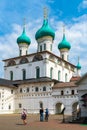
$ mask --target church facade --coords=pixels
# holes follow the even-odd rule
[[[36,40],[38,45],[37,47],[37,51],[36,53],[28,54],[28,49],[30,45],[31,41],[29,37],[26,34],[25,26],[23,27],[23,31],[21,35],[17,38],[17,42],[19,47],[19,56],[17,57],[7,59],[3,60],[4,64],[4,79],[0,79],[0,113],[20,113],[23,108],[27,109],[28,113],[39,113],[39,110],[42,106],[44,109],[48,108],[50,113],[53,114],[58,114],[62,112],[63,108],[67,108],[65,110],[65,114],[72,114],[73,110],[78,108],[79,107],[78,102],[78,87],[75,83],[80,77],[81,66],[78,60],[78,65],[74,65],[68,61],[69,57],[69,51],[71,47],[70,43],[66,40],[65,31],[63,31],[63,36],[62,41],[58,44],[58,48],[60,52],[60,56],[53,54],[52,49],[53,43],[55,39],[55,33],[53,29],[49,26],[48,19],[45,15],[44,17],[43,24],[41,28],[36,32],[35,37]]]

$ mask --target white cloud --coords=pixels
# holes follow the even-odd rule
[[[78,7],[78,11],[80,11],[82,9],[86,9],[87,7],[87,0],[83,0],[79,5]]]

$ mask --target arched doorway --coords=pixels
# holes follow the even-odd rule
[[[64,104],[60,103],[56,103],[55,108],[55,114],[61,114],[62,111],[64,107]]]
[[[79,106],[78,102],[74,102],[76,103],[73,103],[72,108],[72,112],[77,111],[79,108]]]

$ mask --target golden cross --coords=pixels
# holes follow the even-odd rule
[[[26,23],[26,18],[24,18],[23,21],[23,26],[25,29]]]
[[[63,34],[65,34],[65,25],[63,23]]]
[[[47,7],[44,7],[44,19],[47,19],[48,15],[48,11]]]

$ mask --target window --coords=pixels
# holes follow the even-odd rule
[[[36,78],[39,78],[40,76],[40,68],[38,67],[36,67]]]
[[[61,94],[62,95],[64,95],[64,91],[62,89]]]
[[[20,60],[20,64],[28,63],[29,62],[27,58],[25,57],[24,57]]]
[[[19,108],[22,108],[22,105],[23,104],[19,103]]]
[[[20,50],[20,57],[22,54],[22,50]]]
[[[37,88],[36,86],[35,91],[38,92],[38,87]]]
[[[58,74],[58,81],[62,80],[61,79],[61,73],[59,69]]]
[[[9,111],[11,109],[11,105],[9,105],[8,107]]]
[[[40,47],[40,51],[42,51],[42,44]]]
[[[27,49],[26,51],[26,56],[27,54]]]
[[[74,95],[74,90],[73,91],[72,89],[71,94]]]
[[[50,46],[50,51],[52,51],[52,43]]]
[[[62,59],[64,59],[64,55],[62,53]]]
[[[13,90],[11,90],[11,94],[13,94]]]
[[[14,60],[10,60],[8,63],[8,66],[12,66],[17,64],[16,63]]]
[[[24,69],[22,70],[23,76],[23,80],[27,79],[26,78],[26,70]]]
[[[29,88],[27,88],[27,92],[29,92]]]
[[[38,61],[43,60],[43,59],[42,55],[38,54],[36,54],[33,59],[33,61]]]
[[[69,55],[67,55],[67,62],[69,59]]]
[[[51,66],[50,71],[50,77],[52,80],[53,76],[53,68]]]
[[[43,90],[44,91],[46,91],[46,87],[44,85]]]
[[[40,108],[43,108],[43,102],[40,102]]]
[[[65,82],[67,82],[67,72],[65,75]]]
[[[13,80],[13,71],[10,71],[10,80]]]
[[[22,88],[20,88],[20,93],[22,93]]]
[[[44,50],[46,50],[46,44],[44,44]]]

